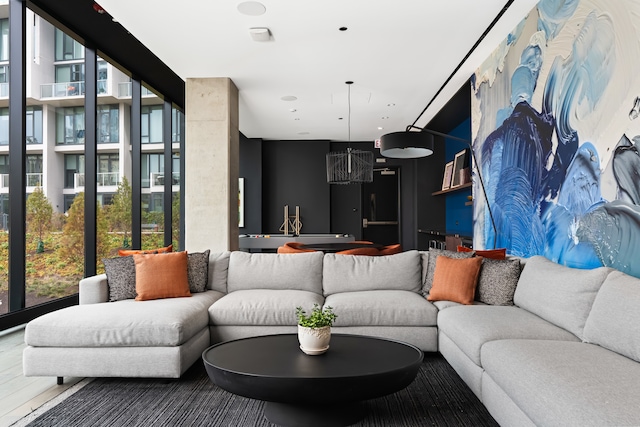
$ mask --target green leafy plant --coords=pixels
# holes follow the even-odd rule
[[[333,311],[332,307],[328,306],[323,309],[316,302],[312,309],[310,315],[307,315],[301,306],[296,308],[296,315],[298,319],[298,324],[301,326],[315,329],[330,326],[331,327],[337,316]]]

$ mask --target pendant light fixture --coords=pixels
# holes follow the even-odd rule
[[[350,144],[351,136],[351,86],[354,81],[347,81],[348,93],[348,147],[346,151],[342,152],[329,152],[326,156],[327,183],[332,184],[357,184],[371,182],[373,181],[373,169],[374,157],[373,152],[352,149]]]

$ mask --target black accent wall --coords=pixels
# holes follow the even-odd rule
[[[300,206],[300,220],[303,224],[302,233],[306,234],[317,233],[330,233],[330,190],[326,180],[325,158],[330,146],[328,141],[264,141],[262,146],[263,196],[263,204],[262,216],[263,234],[277,234],[284,220],[284,206],[289,204],[289,214],[294,215],[296,206]]]

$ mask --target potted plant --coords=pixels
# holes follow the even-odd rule
[[[298,321],[298,336],[301,350],[308,355],[317,355],[322,354],[328,350],[330,341],[331,327],[337,316],[333,311],[332,307],[328,306],[323,309],[316,302],[308,316],[301,306],[296,308],[296,314]]]

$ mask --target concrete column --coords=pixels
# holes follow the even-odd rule
[[[238,90],[230,78],[188,78],[186,82],[185,115],[185,248],[192,253],[209,249],[214,251],[238,250],[238,193],[239,159],[238,102]]]

